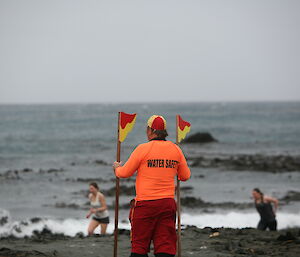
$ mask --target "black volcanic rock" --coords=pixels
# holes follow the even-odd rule
[[[183,142],[184,143],[208,143],[217,142],[217,141],[210,133],[206,132],[200,132],[193,134],[186,138]]]
[[[276,173],[277,172],[300,171],[300,156],[277,155],[271,156],[255,154],[255,155],[238,154],[238,155],[226,155],[215,157],[208,156],[190,157],[187,158],[191,167],[215,168],[219,168],[223,170],[235,170],[239,171],[246,170],[264,171]]]
[[[291,190],[292,191],[288,191],[288,192],[284,197],[279,200],[289,202],[292,201],[300,201],[300,192]]]
[[[109,165],[106,161],[100,160],[95,160],[94,163],[98,165]]]
[[[241,209],[241,210],[249,208],[253,208],[253,203],[243,203],[225,202],[221,202],[217,203],[207,202],[203,201],[201,198],[197,198],[190,196],[186,196],[188,197],[182,197],[181,200],[181,205],[190,208],[213,208],[232,209]]]
[[[120,185],[120,190],[121,194],[129,196],[134,196],[136,194],[135,190],[135,186],[132,186]],[[112,187],[112,188],[105,190],[101,190],[102,193],[106,196],[114,196],[116,192],[115,187]]]
[[[289,231],[287,231],[286,234],[282,234],[278,236],[277,240],[280,241],[285,241],[296,240],[297,238]]]
[[[1,248],[0,251],[0,256],[7,257],[23,257],[40,256],[48,256],[41,252],[35,250],[31,251],[20,250],[16,250],[8,248]]]
[[[2,226],[8,223],[8,217],[6,216],[2,216],[4,217],[0,217],[0,226]]]

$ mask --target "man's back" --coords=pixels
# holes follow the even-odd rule
[[[139,145],[134,151],[124,166],[117,169],[117,176],[122,177],[128,177],[133,175],[137,169],[136,190],[137,195],[136,198],[137,201],[144,200],[152,200],[166,198],[174,198],[174,193],[175,189],[174,178],[177,174],[180,180],[187,180],[190,176],[190,172],[183,154],[179,147],[170,141],[158,140],[153,140],[147,143]]]

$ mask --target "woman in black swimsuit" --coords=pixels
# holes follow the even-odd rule
[[[268,196],[264,196],[264,194],[258,188],[254,188],[252,192],[252,195],[254,199],[256,209],[260,215],[260,220],[258,224],[257,229],[261,230],[265,230],[268,228],[273,231],[277,230],[276,211],[278,207],[278,200],[274,198]],[[274,208],[273,209],[272,203],[274,204]]]

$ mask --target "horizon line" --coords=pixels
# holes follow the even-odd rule
[[[81,102],[74,101],[68,102],[7,102],[1,103],[0,101],[0,105],[54,105],[73,105],[88,104],[86,105],[92,104],[90,105],[97,104],[107,104],[111,105],[126,104],[190,104],[211,103],[296,103],[300,102],[300,99],[296,100],[295,99],[293,100],[212,100],[190,101],[178,101],[174,100],[170,101],[152,101],[154,102],[148,101],[131,101],[121,102],[123,101],[117,102],[108,101],[100,102],[101,101]]]

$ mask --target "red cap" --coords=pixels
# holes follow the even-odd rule
[[[166,121],[163,117],[163,116],[158,115],[154,115],[150,117],[147,123],[148,126],[153,129],[158,130],[166,130],[167,126]]]

